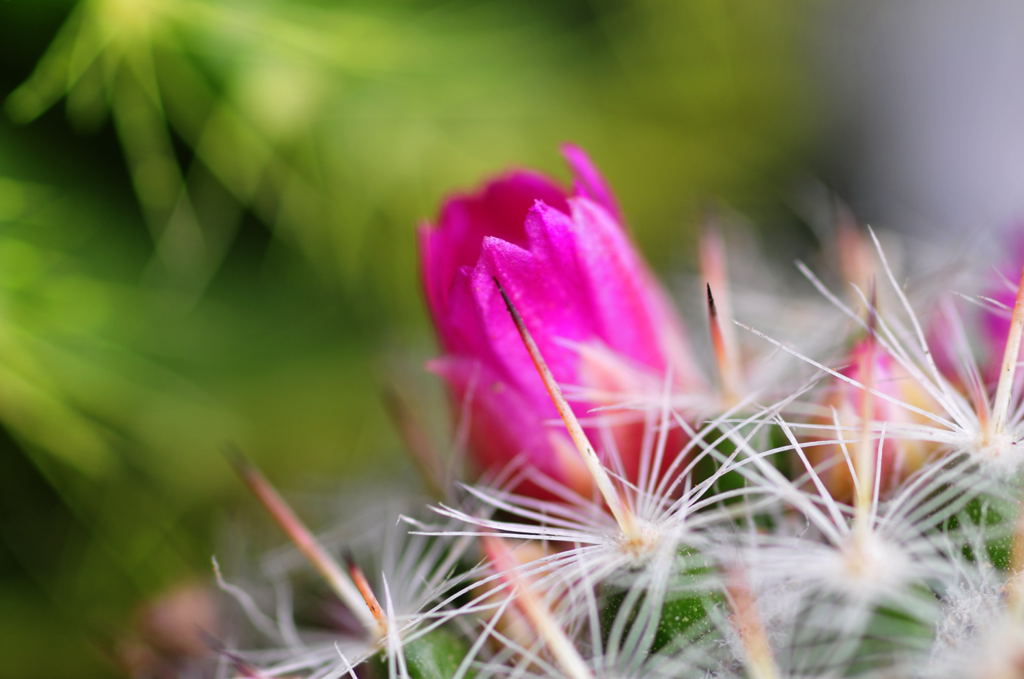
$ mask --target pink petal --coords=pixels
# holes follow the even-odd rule
[[[588,338],[592,331],[587,320],[571,302],[571,296],[565,285],[565,281],[552,271],[543,258],[509,243],[488,238],[484,244],[480,262],[473,274],[473,285],[488,341],[497,363],[508,380],[539,400],[547,402],[549,398],[506,308],[494,281],[496,277],[522,317],[556,379],[563,383],[575,383],[579,356],[564,343]]]
[[[554,479],[564,483],[567,479],[564,467],[552,450],[551,437],[563,435],[559,428],[545,426],[544,415],[556,417],[553,406],[550,413],[539,413],[535,403],[477,360],[470,358],[446,357],[429,362],[427,368],[447,381],[454,400],[453,413],[460,413],[468,398],[469,426],[469,442],[474,462],[480,470],[498,472],[521,455],[533,467]]]
[[[429,306],[436,318],[442,318],[451,286],[460,268],[476,264],[484,236],[493,236],[512,243],[525,244],[526,237],[524,226],[525,216],[537,199],[568,209],[564,191],[544,177],[531,172],[520,171],[508,174],[487,184],[481,191],[475,194],[453,196],[445,202],[436,226],[422,225],[419,232],[420,258],[423,269],[423,281]]]
[[[602,207],[588,199],[578,198],[570,201],[577,240],[577,252],[585,278],[581,295],[589,298],[597,332],[611,349],[660,373],[671,366],[679,381],[699,383],[699,373],[692,364],[681,324],[657,282],[620,227]]]
[[[614,219],[621,221],[622,215],[619,206],[606,182],[589,157],[582,149],[572,144],[565,143],[561,147],[563,156],[569,165],[574,175],[574,182],[573,187],[575,195],[585,197],[603,206]]]

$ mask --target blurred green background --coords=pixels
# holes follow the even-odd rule
[[[381,385],[396,384],[429,412],[438,412],[440,392],[420,368],[433,347],[417,284],[414,226],[435,214],[442,196],[511,165],[542,168],[566,180],[556,146],[571,139],[590,151],[619,195],[637,239],[664,274],[692,267],[695,219],[707,199],[724,200],[769,230],[790,226],[789,191],[815,153],[815,118],[805,65],[811,6],[805,2],[764,3],[721,0],[571,0],[566,2],[266,0],[16,0],[0,4],[3,108],[0,119],[0,634],[5,651],[0,676],[23,677],[117,677],[111,650],[139,602],[189,577],[206,577],[225,521],[245,496],[220,452],[230,442],[244,449],[283,489],[340,487],[354,476],[408,474],[400,446],[378,397]]]

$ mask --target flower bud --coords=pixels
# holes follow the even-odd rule
[[[856,459],[858,450],[865,433],[870,437],[872,470],[866,478],[871,479],[877,469],[879,489],[882,497],[919,468],[938,447],[936,443],[912,439],[899,431],[901,426],[929,423],[928,419],[901,404],[927,411],[937,411],[933,400],[892,356],[872,338],[868,337],[858,342],[850,352],[847,365],[840,373],[863,386],[837,381],[824,398],[822,404],[830,413],[820,418],[817,423],[828,426],[838,423],[838,430],[830,433],[829,439],[841,439],[846,442],[845,451],[840,443],[817,444],[806,447],[807,458],[818,468],[821,479],[834,498],[840,501],[850,501],[855,493],[851,468],[857,469]],[[877,423],[886,423],[887,432],[880,449]],[[864,423],[862,417],[866,411],[873,422]]]
[[[420,232],[420,254],[426,298],[444,354],[428,366],[446,380],[454,401],[468,404],[470,454],[480,472],[498,472],[517,459],[533,474],[537,472],[577,490],[587,491],[590,481],[577,454],[557,422],[559,417],[509,316],[494,280],[498,280],[523,318],[558,383],[574,390],[568,397],[599,453],[607,462],[615,449],[613,468],[620,468],[628,479],[638,477],[644,413],[630,410],[590,412],[595,406],[619,405],[642,394],[660,394],[669,370],[675,386],[698,383],[683,337],[682,326],[664,293],[622,229],[617,206],[603,179],[579,148],[563,149],[576,178],[571,192],[532,172],[511,172],[492,181],[475,194],[454,196],[444,204],[436,225],[424,225]],[[518,491],[545,495],[529,480],[518,484]]]

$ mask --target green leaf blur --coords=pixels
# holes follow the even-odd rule
[[[219,453],[229,443],[244,449],[280,487],[329,493],[366,474],[412,476],[377,394],[386,383],[407,391],[443,442],[441,391],[420,369],[432,350],[417,284],[414,226],[434,214],[442,197],[511,165],[541,168],[563,178],[556,145],[570,139],[589,150],[616,189],[641,246],[664,273],[691,265],[695,217],[705,199],[722,199],[771,225],[787,219],[783,194],[811,144],[814,115],[807,105],[800,45],[805,41],[807,4],[655,0],[574,0],[558,3],[269,0],[17,0],[0,5],[4,55],[0,166],[0,622],[5,674],[25,678],[118,676],[117,648],[139,603],[185,579],[208,576],[209,556],[223,546],[222,528],[244,494]]]

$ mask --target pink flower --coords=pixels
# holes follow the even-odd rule
[[[841,431],[829,431],[828,440],[841,438],[847,442],[845,452],[840,444],[814,445],[805,448],[810,461],[821,469],[819,473],[824,484],[834,498],[841,501],[851,501],[855,492],[850,466],[856,467],[855,461],[862,436],[862,415],[867,407],[871,408],[869,429],[872,440],[872,470],[877,469],[880,493],[883,497],[924,464],[928,457],[939,449],[939,445],[928,441],[914,440],[890,431],[881,447],[881,460],[876,459],[879,452],[876,422],[885,422],[894,429],[901,426],[928,424],[928,418],[899,404],[903,403],[926,411],[937,412],[937,405],[906,370],[883,348],[870,338],[864,338],[853,347],[848,357],[848,365],[840,373],[878,392],[871,395],[862,388],[840,380],[826,396],[823,405],[836,416],[823,416],[818,423],[830,427],[838,421]]]
[[[585,492],[589,485],[582,464],[559,424],[555,410],[505,308],[493,278],[498,279],[522,315],[558,383],[589,395],[570,400],[601,455],[630,478],[637,477],[642,451],[643,413],[624,409],[594,417],[592,407],[618,404],[639,393],[661,392],[667,370],[678,386],[699,383],[689,358],[680,323],[663,292],[623,231],[619,210],[605,182],[581,150],[568,145],[562,150],[576,178],[571,193],[541,175],[524,171],[512,171],[488,183],[477,194],[452,196],[444,205],[436,225],[424,224],[420,232],[420,253],[426,298],[444,354],[428,366],[446,380],[455,403],[468,405],[470,453],[480,472],[498,472],[517,459],[528,469]],[[518,483],[519,491],[545,495],[532,480]]]
[[[1010,256],[998,273],[993,273],[985,296],[999,306],[986,309],[981,320],[985,345],[981,365],[982,376],[987,384],[993,385],[997,383],[1011,323],[1012,310],[1016,300],[1017,286],[1021,276],[1021,268],[1024,264],[1024,232],[1018,227],[1011,237],[1005,239]]]

